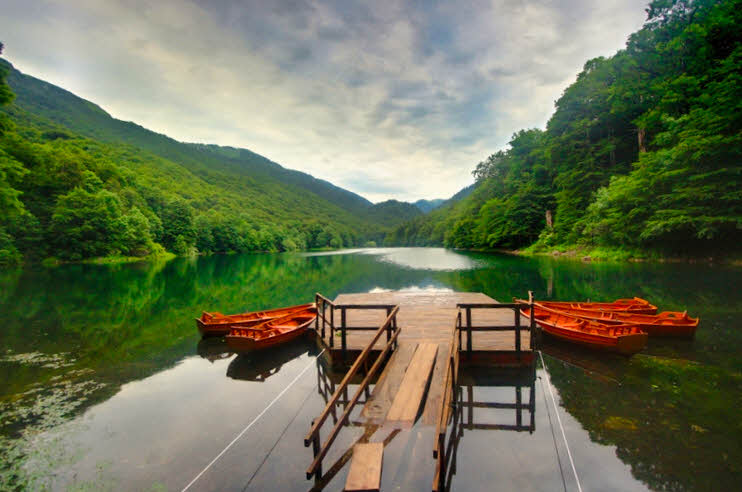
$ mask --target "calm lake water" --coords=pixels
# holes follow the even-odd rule
[[[702,320],[694,341],[652,339],[646,351],[631,358],[595,353],[546,340],[535,374],[522,387],[523,400],[534,397],[533,433],[502,430],[466,430],[457,442],[457,466],[451,482],[453,490],[578,490],[612,490],[734,490],[742,484],[742,291],[742,268],[701,264],[613,264],[452,252],[433,247],[344,251],[316,254],[235,255],[179,259],[164,264],[107,265],[72,265],[0,273],[0,457],[0,489],[180,490],[191,484],[190,490],[308,490],[312,484],[303,476],[312,454],[302,443],[303,436],[326,402],[320,390],[332,375],[318,362],[315,345],[304,340],[266,355],[233,355],[217,340],[200,342],[193,318],[203,310],[234,312],[309,302],[317,290],[331,298],[341,292],[366,292],[376,289],[481,291],[502,302],[534,290],[537,298],[606,300],[640,295],[665,310],[687,310]],[[383,488],[428,489],[431,477],[419,471],[415,459],[432,464],[432,443],[416,429],[390,438],[385,454]],[[461,395],[480,401],[515,401],[515,388],[490,381],[492,374],[465,373]],[[343,431],[326,463],[334,462],[362,431],[351,428]],[[500,423],[514,421],[512,410],[478,411],[476,420]],[[341,490],[348,466],[329,485],[327,490]]]

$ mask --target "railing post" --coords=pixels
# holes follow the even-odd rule
[[[346,311],[345,307],[341,307],[341,347],[344,361],[346,357],[347,344],[346,329]]]
[[[392,322],[390,321],[386,328],[386,340],[387,342],[392,339]],[[390,308],[386,308],[386,317],[388,318],[391,313],[392,315],[392,309]]]
[[[470,353],[472,350],[472,329],[471,308],[467,306],[466,311],[467,336],[467,349]]]
[[[516,425],[518,428],[519,432],[522,425],[522,399],[521,386],[516,386]]]
[[[456,325],[455,329],[458,331],[458,343],[459,349],[461,348],[462,344],[462,320],[461,311],[459,310],[457,314]]]
[[[315,319],[315,330],[319,331],[319,322],[320,302],[319,293],[315,293],[315,306],[317,310],[318,315]]]
[[[521,338],[520,334],[521,324],[520,314],[520,310],[517,306],[514,308],[515,322],[515,347],[517,355],[520,361],[521,353]]]
[[[335,309],[334,305],[330,305],[330,347],[334,347],[334,333],[335,329],[334,322],[334,313]]]
[[[444,490],[446,470],[446,461],[445,438],[445,428],[442,433],[440,433],[438,437],[439,443],[439,466],[440,470],[439,475],[439,490]]]
[[[529,316],[530,348],[533,349],[534,347],[534,336],[537,336],[536,331],[536,326],[534,312],[534,306],[533,291],[529,291],[529,312],[530,318]]]
[[[313,451],[315,459],[319,453],[320,449],[320,444],[319,431],[315,436],[312,442]],[[322,473],[322,467],[321,462],[314,473],[316,483],[321,479]]]

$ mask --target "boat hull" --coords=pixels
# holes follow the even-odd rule
[[[628,324],[636,324],[651,337],[678,337],[693,338],[699,323],[699,318],[688,317],[686,313],[674,312],[663,312],[656,315],[616,312],[602,312],[579,309],[565,309],[564,312],[586,319],[594,320],[601,323],[613,325]]]
[[[612,302],[566,302],[544,301],[539,301],[539,304],[546,308],[558,310],[576,309],[587,310],[598,312],[610,311],[615,312],[623,312],[639,314],[656,314],[658,308],[643,299],[636,297],[632,299],[618,299]]]
[[[647,343],[648,335],[637,326],[625,324],[617,325],[607,325],[592,321],[579,318],[541,307],[534,308],[535,321],[546,334],[563,340],[599,350],[604,350],[627,355],[632,355],[644,349]],[[529,319],[529,309],[522,309],[521,314]]]
[[[268,321],[254,327],[247,327],[233,326],[225,337],[228,346],[234,351],[248,351],[261,350],[281,345],[291,341],[303,335],[316,319],[316,308],[310,308],[276,319]]]
[[[220,313],[212,313],[204,312],[196,321],[197,327],[202,336],[224,336],[228,334],[231,326],[252,327],[260,325],[268,321],[283,317],[287,315],[305,310],[314,307],[313,303],[284,307],[271,310],[257,311],[231,315],[224,315]]]

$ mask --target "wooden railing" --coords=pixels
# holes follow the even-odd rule
[[[470,353],[473,349],[473,342],[472,333],[478,331],[513,331],[515,338],[515,351],[520,359],[522,349],[521,334],[522,327],[521,324],[521,309],[525,307],[529,309],[529,344],[531,349],[533,348],[535,327],[536,327],[534,315],[534,304],[531,291],[529,294],[529,302],[497,303],[471,304],[458,304],[459,314],[456,330],[458,332],[459,344],[461,346],[463,333],[466,330],[466,351]],[[489,326],[473,325],[472,320],[472,309],[512,309],[514,313],[514,325],[491,325]],[[465,315],[462,322],[461,313],[462,309]]]
[[[533,339],[535,327],[534,308],[532,293],[530,291],[528,303],[516,302],[507,304],[495,303],[473,303],[459,304],[452,337],[450,353],[447,362],[444,383],[444,394],[441,401],[433,451],[433,457],[437,460],[432,489],[434,491],[443,490],[445,483],[445,475],[449,454],[446,442],[446,437],[448,430],[448,425],[452,412],[456,410],[456,398],[458,382],[459,355],[462,350],[472,353],[473,348],[472,333],[476,331],[514,331],[515,337],[515,349],[518,359],[522,356],[521,337],[521,315],[520,311],[524,306],[530,309],[529,333],[530,347],[533,348]],[[514,324],[491,326],[474,325],[472,321],[472,313],[473,309],[512,309],[514,313]],[[467,333],[466,348],[462,348],[463,331]]]
[[[385,320],[377,329],[370,343],[364,348],[338,386],[335,392],[318,418],[313,421],[311,429],[305,437],[304,442],[305,446],[313,445],[314,459],[306,471],[307,478],[314,476],[318,479],[322,476],[322,461],[336,438],[341,428],[348,419],[352,410],[389,353],[394,348],[401,329],[396,322],[396,318],[399,307],[395,305],[388,314]],[[324,443],[320,444],[320,429],[334,409],[342,394],[347,391],[348,384],[358,371],[366,362],[374,346],[385,331],[389,333],[387,343],[372,365],[366,372],[365,376],[357,390],[346,406],[342,415],[337,420],[333,428]],[[394,332],[388,331],[394,325]]]
[[[362,330],[368,331],[377,329],[377,326],[348,326],[347,319],[347,311],[352,310],[385,310],[388,318],[394,309],[399,307],[397,305],[385,304],[338,304],[333,306],[340,311],[340,326],[335,330],[339,330],[341,335],[341,347],[344,358],[347,351],[347,331]],[[391,323],[387,328],[387,342],[391,339],[392,333],[397,327],[397,323],[396,316],[394,316]]]
[[[334,303],[319,293],[315,293],[315,303],[317,311],[317,316],[315,320],[315,328],[318,333],[320,333],[322,338],[325,339],[326,328],[329,324],[330,332],[330,338],[329,343],[331,348],[333,346],[334,330],[334,310],[335,306]],[[329,319],[327,313],[327,309],[329,306]]]
[[[461,323],[461,312],[459,312],[456,317],[449,355],[447,359],[444,380],[444,392],[439,409],[439,419],[437,424],[433,454],[434,459],[437,459],[432,490],[435,491],[442,490],[444,482],[445,476],[447,454],[446,445],[446,436],[448,424],[453,406],[454,397],[458,383],[458,374],[460,345],[460,337],[458,337],[456,332]]]

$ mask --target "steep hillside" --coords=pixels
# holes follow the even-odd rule
[[[476,166],[473,174],[478,182],[473,192],[455,206],[444,206],[425,217],[400,226],[387,237],[388,244],[440,244],[461,248],[518,248],[534,244],[534,248],[624,249],[622,253],[695,256],[700,255],[735,254],[742,250],[742,39],[742,0],[654,0],[647,10],[648,17],[643,29],[631,35],[625,48],[612,57],[589,60],[573,84],[565,89],[545,130],[532,129],[515,132],[505,151],[498,151]]]
[[[53,121],[76,133],[102,142],[130,144],[184,166],[199,176],[224,186],[238,187],[242,185],[253,185],[255,181],[275,180],[282,183],[295,185],[317,194],[338,206],[354,213],[362,213],[373,204],[365,198],[304,173],[284,168],[278,164],[248,150],[208,145],[182,143],[166,136],[149,130],[134,123],[115,119],[98,106],[63,89],[20,72],[10,66],[8,82],[16,96],[14,105],[30,114]]]
[[[2,94],[0,118],[0,264],[51,256],[71,261],[100,256],[141,256],[161,254],[164,249],[177,253],[279,250],[286,251],[313,248],[355,246],[384,234],[384,213],[373,219],[371,203],[361,197],[304,173],[288,170],[248,150],[181,143],[132,123],[115,120],[97,106],[55,86],[18,72],[8,63],[0,59],[0,90]]]

